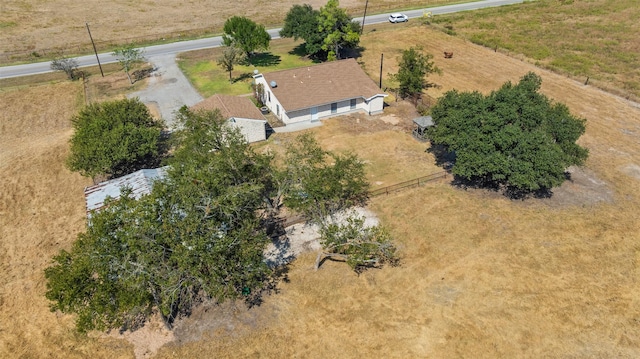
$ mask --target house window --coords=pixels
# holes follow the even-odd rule
[[[334,114],[337,112],[337,103],[332,103],[331,106],[331,113]]]
[[[350,102],[350,109],[353,110],[356,108],[356,99],[351,99]]]
[[[271,102],[271,95],[270,91],[267,91],[268,97],[268,102]]]
[[[278,104],[276,104],[276,115],[279,116],[280,116],[280,108]]]

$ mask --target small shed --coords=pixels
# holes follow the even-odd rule
[[[220,110],[221,114],[228,124],[239,129],[249,143],[267,140],[267,121],[262,113],[248,97],[233,96],[216,94],[191,107],[194,110],[211,110],[216,109]]]
[[[413,122],[416,126],[413,131],[413,136],[417,139],[423,141],[427,141],[426,134],[426,130],[430,127],[434,125],[433,120],[431,116],[422,116],[414,119]]]
[[[122,187],[129,187],[132,191],[132,196],[136,199],[140,199],[141,197],[150,193],[155,180],[165,178],[168,166],[152,169],[143,169],[124,176],[100,183],[92,186],[86,187],[84,191],[86,203],[87,215],[90,217],[92,211],[98,211],[104,207],[104,203],[107,197],[117,199],[120,197]]]

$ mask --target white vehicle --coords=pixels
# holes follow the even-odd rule
[[[406,15],[399,13],[394,13],[389,16],[389,22],[393,23],[406,22],[408,21],[408,17]]]

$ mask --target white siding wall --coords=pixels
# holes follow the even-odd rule
[[[249,119],[237,118],[231,118],[228,123],[232,126],[238,127],[249,143],[255,142],[262,141],[266,140],[266,121]]]
[[[379,97],[375,97],[367,104],[363,104],[366,111],[371,115],[377,114],[383,112],[384,102],[384,97],[382,96],[377,96]]]
[[[270,86],[262,75],[257,76],[259,77],[254,78],[257,84],[263,84],[265,92],[265,104],[269,110],[286,124],[290,124],[307,121],[311,121],[311,109],[309,108],[293,111],[285,112],[282,106],[273,93]],[[384,96],[379,96],[366,103],[363,98],[356,98],[356,107],[353,111],[350,106],[350,99],[338,102],[336,113],[331,113],[331,104],[326,104],[318,106],[318,120],[355,111],[363,111],[371,115],[383,112],[383,106]],[[279,114],[277,109],[278,105],[280,109]]]
[[[265,99],[264,100],[265,104],[269,109],[269,110],[286,124],[290,123],[287,122],[288,118],[282,106],[273,93],[271,86],[267,82],[264,76],[260,75],[254,78],[256,84],[262,84],[263,86]],[[279,115],[278,112],[278,106],[279,108]]]

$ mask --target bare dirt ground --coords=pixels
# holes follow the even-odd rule
[[[92,182],[63,168],[71,129],[69,119],[83,98],[78,83],[62,83],[24,89],[3,89],[0,94],[0,283],[0,357],[128,358],[150,356],[161,358],[329,357],[444,358],[473,357],[640,358],[640,310],[638,229],[640,208],[640,106],[509,57],[423,27],[390,33],[382,27],[366,34],[362,61],[370,74],[379,73],[380,45],[398,37],[421,45],[435,57],[444,74],[431,78],[441,86],[429,93],[435,97],[449,89],[490,91],[533,70],[543,77],[542,91],[554,100],[567,104],[572,112],[587,119],[587,133],[578,141],[591,150],[587,165],[564,192],[556,191],[556,206],[545,200],[514,202],[491,193],[455,189],[445,182],[436,182],[417,189],[373,199],[369,207],[392,232],[402,255],[402,266],[354,275],[344,263],[327,261],[317,273],[313,268],[315,253],[302,254],[288,267],[287,280],[261,306],[248,309],[241,303],[230,302],[220,306],[203,306],[175,327],[174,340],[152,355],[160,336],[143,338],[135,348],[128,341],[98,334],[82,337],[73,332],[73,317],[50,312],[44,294],[46,287],[42,271],[60,248],[68,248],[84,225],[83,187]],[[435,168],[427,161],[424,145],[410,138],[402,127],[414,114],[393,102],[382,117],[363,116],[345,121],[332,120],[313,131],[327,149],[352,149],[370,163],[369,179],[388,183],[399,174],[409,177]],[[395,57],[402,48],[385,50],[384,74],[395,71]],[[440,58],[441,51],[455,51],[453,59]]]

